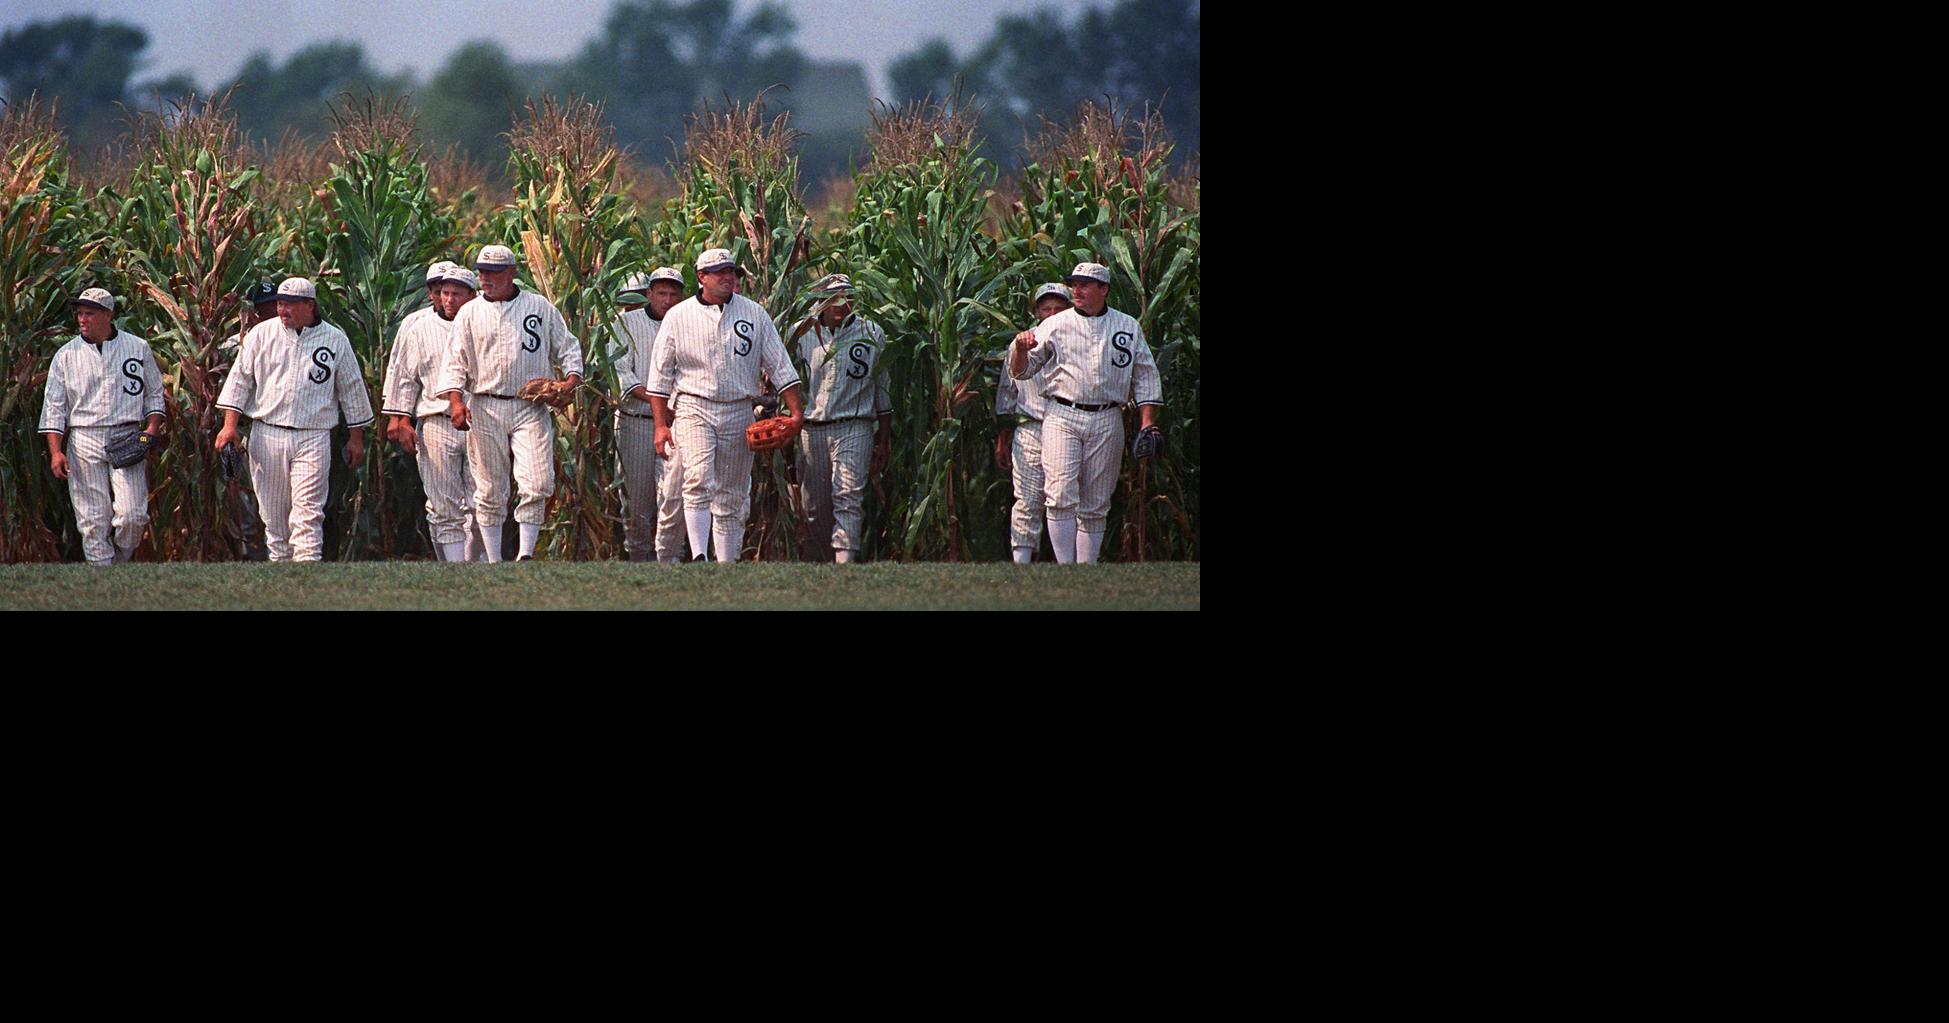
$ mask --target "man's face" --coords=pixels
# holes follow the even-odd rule
[[[276,300],[277,315],[280,321],[286,328],[297,331],[312,325],[312,314],[313,300],[300,298],[296,299],[280,298]]]
[[[458,282],[447,281],[441,283],[436,300],[436,311],[445,319],[451,320],[464,305],[475,297],[474,290]]]
[[[825,306],[821,314],[821,323],[828,328],[839,326],[852,311],[852,307],[848,296],[842,295],[831,300],[829,304]]]
[[[477,269],[482,285],[482,294],[491,301],[505,301],[513,296],[515,271],[513,267],[498,269]]]
[[[1039,322],[1069,308],[1070,304],[1057,295],[1048,295],[1037,301],[1034,310],[1034,314]]]
[[[92,341],[101,341],[107,339],[110,333],[112,317],[110,313],[97,307],[78,304],[75,308],[78,326],[83,337]]]
[[[1067,282],[1075,299],[1075,304],[1083,311],[1092,315],[1100,313],[1106,306],[1109,287],[1106,283],[1086,278],[1078,278]]]
[[[723,270],[699,272],[700,287],[706,299],[714,304],[722,304],[736,291],[737,277],[735,269],[728,268]]]
[[[659,281],[652,284],[649,293],[649,304],[648,313],[654,319],[661,320],[669,310],[682,300],[683,294],[681,286],[671,281]]]
[[[267,301],[253,304],[249,306],[243,317],[243,326],[247,329],[256,324],[272,318],[277,315],[276,301]]]

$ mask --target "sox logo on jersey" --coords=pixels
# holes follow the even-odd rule
[[[313,383],[323,384],[330,380],[332,373],[331,364],[335,358],[334,354],[330,348],[321,347],[314,350],[311,355],[311,360],[314,364],[314,368],[308,372],[308,377]]]

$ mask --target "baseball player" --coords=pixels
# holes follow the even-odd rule
[[[1135,319],[1107,306],[1110,271],[1100,263],[1079,263],[1066,279],[1074,300],[1073,308],[1056,314],[1016,338],[1010,356],[1010,375],[1021,382],[1048,368],[1040,383],[1048,404],[1041,434],[1046,518],[1052,546],[1058,563],[1095,563],[1100,552],[1108,510],[1120,467],[1124,434],[1121,406],[1128,401],[1138,403],[1142,428],[1152,428],[1156,408],[1161,405],[1161,381],[1150,350]]]
[[[1047,404],[1040,391],[1040,378],[1019,381],[1004,371],[997,388],[995,411],[999,420],[1010,415],[1017,421],[1013,427],[1004,424],[998,431],[995,455],[996,467],[1011,472],[1016,498],[1011,512],[1010,535],[1013,563],[1030,564],[1042,534],[1044,477],[1042,463],[1041,428]],[[1032,299],[1033,312],[1039,323],[1072,306],[1069,289],[1061,283],[1047,283],[1037,288]]]
[[[219,451],[238,440],[240,415],[253,420],[248,455],[272,562],[322,561],[324,510],[329,488],[331,431],[342,417],[350,432],[343,454],[353,466],[364,457],[364,427],[375,420],[356,356],[344,332],[318,318],[315,285],[308,279],[292,276],[277,286],[277,318],[254,326],[246,336],[216,405],[225,410],[225,423],[214,442]]]
[[[392,418],[386,434],[416,459],[425,493],[428,526],[442,562],[479,561],[485,557],[473,513],[474,486],[467,462],[466,438],[448,418],[449,402],[431,396],[445,367],[456,314],[474,298],[479,286],[474,272],[445,261],[429,272],[437,275],[435,306],[406,318],[392,349],[381,410]]]
[[[664,500],[658,501],[663,474],[654,444],[654,421],[646,385],[658,333],[667,312],[684,298],[682,272],[672,267],[659,267],[647,276],[635,275],[626,283],[624,291],[648,305],[625,312],[614,329],[610,351],[622,394],[615,422],[618,450],[625,483],[625,547],[631,562],[681,560],[681,481],[662,487]]]
[[[833,273],[818,286],[824,298],[809,329],[799,335],[800,354],[809,376],[804,429],[798,438],[804,509],[812,538],[811,560],[850,563],[863,547],[863,496],[869,473],[878,474],[891,454],[892,410],[887,371],[877,365],[886,340],[881,326],[855,315],[850,303],[851,285],[847,275]]]
[[[147,524],[148,480],[146,459],[118,469],[111,464],[106,453],[111,440],[140,426],[149,437],[151,451],[158,449],[166,408],[160,371],[148,341],[114,327],[115,299],[106,289],[88,288],[72,301],[79,334],[56,352],[48,373],[39,432],[46,435],[53,475],[68,482],[86,561],[100,565],[129,561]]]
[[[557,394],[571,392],[580,384],[583,365],[579,339],[569,332],[560,311],[540,295],[515,285],[516,255],[505,245],[488,245],[476,257],[483,301],[468,302],[455,317],[445,372],[435,397],[448,398],[451,423],[467,433],[468,460],[475,487],[474,509],[488,561],[500,562],[503,524],[508,515],[510,467],[517,499],[513,513],[520,530],[519,561],[532,560],[554,483],[554,420],[549,407],[516,396],[529,379],[554,378],[554,364],[559,363],[565,378],[553,385]]]
[[[242,338],[257,324],[276,317],[276,286],[266,281],[260,281],[239,296],[245,306],[240,315],[240,330],[219,346],[219,361],[213,374],[213,381],[219,392],[241,349]],[[234,489],[240,506],[235,511],[239,520],[243,558],[248,561],[265,561],[268,557],[261,515],[246,460],[240,465]],[[249,420],[240,417],[238,443],[246,451],[249,445]]]
[[[675,305],[662,321],[647,391],[656,421],[654,437],[658,454],[669,458],[673,432],[682,453],[684,519],[694,561],[703,561],[709,544],[714,542],[718,562],[735,562],[740,555],[749,500],[753,457],[744,433],[754,420],[753,404],[763,390],[761,374],[776,383],[796,428],[804,423],[798,377],[767,310],[736,292],[737,270],[728,250],[714,249],[701,253],[696,262],[701,292]]]

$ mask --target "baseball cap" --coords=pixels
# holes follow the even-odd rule
[[[640,273],[630,275],[621,290],[625,292],[634,292],[647,291],[651,283],[648,276]]]
[[[255,285],[245,290],[241,296],[245,301],[253,305],[262,304],[275,301],[277,294],[277,287],[267,281],[260,281]]]
[[[829,275],[820,285],[819,290],[826,293],[838,293],[849,292],[853,289],[850,279],[846,274],[833,273]]]
[[[454,270],[460,269],[457,264],[447,260],[441,260],[433,263],[429,266],[426,276],[426,281],[428,285],[451,279],[451,275]]]
[[[1105,266],[1097,263],[1084,262],[1078,264],[1065,279],[1066,283],[1081,279],[1087,279],[1106,284],[1111,282],[1110,270]]]
[[[442,279],[446,282],[460,283],[472,290],[479,292],[479,281],[475,272],[466,268],[451,264]]]
[[[736,266],[728,249],[711,249],[704,252],[697,258],[696,267],[698,272],[709,272],[735,268]]]
[[[312,281],[301,277],[291,277],[280,283],[277,289],[276,298],[282,300],[316,299],[316,289]]]
[[[483,248],[475,259],[475,269],[480,270],[499,270],[512,268],[517,265],[516,257],[509,247],[501,245],[488,245]]]
[[[71,304],[92,306],[113,313],[115,305],[115,299],[106,289],[98,288],[90,288],[85,290],[76,298],[71,300]]]
[[[684,283],[683,275],[679,270],[673,267],[658,267],[648,275],[648,286],[661,281],[667,281],[675,283],[681,288]]]
[[[1036,289],[1032,298],[1031,307],[1037,305],[1043,297],[1054,295],[1073,305],[1073,298],[1067,286],[1058,282],[1044,283]]]

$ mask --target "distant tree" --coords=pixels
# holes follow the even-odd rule
[[[511,113],[530,92],[513,67],[504,48],[491,42],[477,41],[461,47],[415,98],[427,140],[440,147],[455,143],[492,171],[498,172],[506,162],[506,141],[501,137],[511,124]]]
[[[998,17],[992,34],[964,60],[956,60],[948,44],[936,38],[892,61],[887,72],[897,102],[948,94],[957,75],[967,99],[985,109],[982,130],[1004,153],[1036,126],[1038,117],[1062,118],[1081,100],[1111,96],[1135,109],[1162,101],[1167,124],[1178,143],[1177,158],[1184,161],[1200,147],[1201,4],[1195,0],[1123,0],[1110,9],[1087,9],[1068,23],[1055,8]]]
[[[326,118],[329,104],[342,92],[360,93],[369,88],[382,96],[395,96],[412,88],[410,75],[383,76],[367,64],[362,47],[349,41],[312,44],[293,54],[281,67],[274,65],[266,52],[251,55],[234,81],[217,87],[219,91],[238,85],[233,101],[240,127],[258,139],[275,140],[289,127],[314,138],[330,131]]]
[[[681,140],[683,119],[706,102],[722,103],[725,96],[745,102],[770,85],[795,81],[807,62],[791,41],[797,26],[781,4],[761,3],[749,16],[740,18],[731,0],[623,0],[612,8],[602,30],[567,66],[559,80],[562,91],[605,102],[621,144],[636,146],[649,159],[671,154],[664,140]]]
[[[34,22],[0,36],[0,92],[10,99],[38,92],[43,99],[58,101],[61,122],[76,149],[86,151],[107,143],[115,133],[120,113],[115,104],[128,99],[128,83],[149,37],[133,25],[76,15],[50,22]]]

